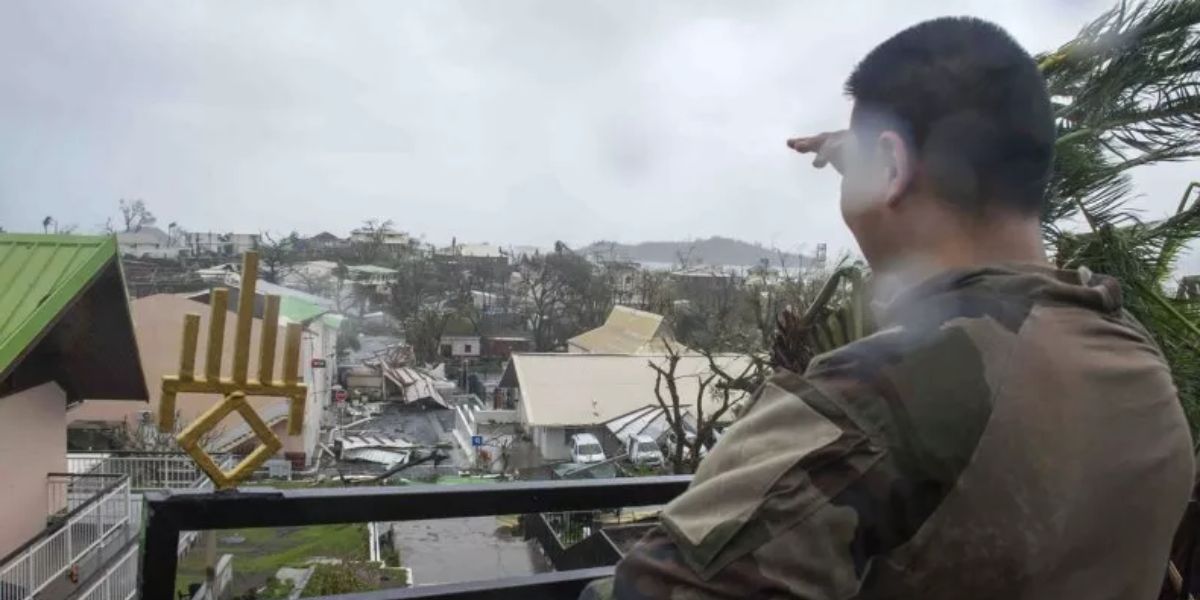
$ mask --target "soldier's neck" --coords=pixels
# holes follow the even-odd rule
[[[946,271],[968,269],[1003,264],[1049,264],[1041,235],[1040,223],[1035,219],[1002,216],[998,218],[976,219],[961,227],[947,228],[938,235],[927,235],[905,255],[889,262],[876,270],[875,282],[882,290],[897,291],[922,282]]]

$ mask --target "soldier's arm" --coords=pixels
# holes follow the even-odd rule
[[[859,511],[875,512],[873,494],[864,483],[884,454],[853,421],[806,381],[794,375],[773,378],[756,397],[752,408],[705,460],[690,489],[664,511],[662,522],[619,563],[615,578],[592,585],[582,597],[592,599],[747,598],[789,596],[817,599],[851,597],[859,588],[859,578],[873,550],[867,540],[874,520]]]

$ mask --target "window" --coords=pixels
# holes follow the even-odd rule
[[[442,357],[448,358],[453,355],[452,348],[451,344],[442,344],[440,350]]]
[[[468,354],[472,353],[472,345],[470,344],[465,344],[464,347],[464,354]]]

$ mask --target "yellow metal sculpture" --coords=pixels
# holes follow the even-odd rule
[[[219,489],[236,487],[282,447],[282,443],[258,415],[246,399],[246,395],[284,397],[289,398],[288,434],[301,434],[307,388],[298,378],[302,326],[297,323],[288,323],[285,333],[282,380],[273,378],[280,303],[280,297],[266,294],[264,302],[257,379],[249,378],[249,362],[252,324],[255,310],[258,258],[256,252],[247,252],[243,258],[233,350],[233,372],[231,377],[221,377],[221,366],[229,290],[217,287],[211,291],[209,327],[204,374],[196,375],[195,367],[200,321],[200,314],[185,315],[179,374],[163,376],[158,426],[162,432],[174,432],[176,395],[180,393],[222,394],[225,398],[187,426],[176,438],[181,448],[188,453]],[[244,419],[259,439],[260,445],[228,472],[222,470],[201,445],[201,438],[215,427],[221,420],[235,411]]]

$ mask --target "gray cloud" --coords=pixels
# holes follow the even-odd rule
[[[13,230],[36,230],[45,214],[89,229],[114,214],[120,197],[142,197],[161,218],[195,229],[346,231],[366,217],[392,218],[401,227],[434,240],[464,239],[516,243],[588,242],[600,238],[628,241],[722,234],[794,248],[852,244],[836,212],[836,181],[830,173],[813,171],[782,147],[790,134],[838,127],[849,113],[840,84],[857,59],[884,37],[922,18],[960,12],[999,21],[1032,51],[1059,45],[1108,1],[1044,2],[926,1],[917,3],[753,1],[717,2],[613,0],[543,1],[168,2],[157,1],[19,0],[0,5],[0,225]],[[1148,214],[1174,204],[1188,176],[1183,167],[1173,164],[1137,174]]]

